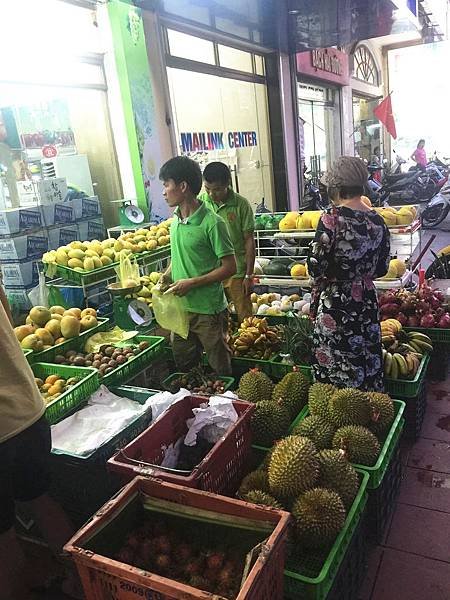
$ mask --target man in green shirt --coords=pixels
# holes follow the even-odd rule
[[[170,230],[171,246],[171,263],[162,278],[172,282],[167,292],[185,297],[190,323],[189,334],[186,340],[174,333],[172,343],[175,361],[179,369],[184,372],[200,364],[202,351],[204,348],[210,365],[218,374],[225,375],[231,374],[231,353],[226,342],[227,324],[227,304],[222,282],[233,276],[237,270],[233,247],[224,222],[221,217],[209,210],[204,203],[197,199],[202,185],[202,177],[199,164],[187,157],[182,156],[171,159],[162,166],[159,176],[163,183],[165,198],[170,208],[175,208],[174,217]]]
[[[254,215],[248,200],[231,189],[231,174],[227,165],[221,162],[212,162],[205,167],[203,175],[205,192],[198,197],[204,202],[211,210],[223,218],[227,225],[228,230],[234,249],[237,267],[235,275],[223,284],[229,300],[234,303],[239,322],[252,315],[251,293],[253,288],[253,275],[255,259],[254,222]]]

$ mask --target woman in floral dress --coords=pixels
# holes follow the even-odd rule
[[[390,245],[389,232],[381,216],[367,206],[361,199],[367,179],[367,171],[363,162],[356,157],[341,157],[335,163],[324,179],[334,206],[322,214],[308,261],[309,274],[314,278],[312,308],[312,313],[315,318],[313,368],[316,381],[330,383],[339,387],[350,387],[365,390],[384,391],[382,351],[378,304],[373,280],[386,274],[390,257]]]

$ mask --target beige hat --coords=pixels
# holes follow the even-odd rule
[[[321,182],[328,187],[333,187],[338,188],[343,186],[350,187],[362,187],[366,185],[368,178],[368,172],[364,163],[360,158],[349,156],[342,156],[335,161],[329,170],[325,173],[321,179]]]

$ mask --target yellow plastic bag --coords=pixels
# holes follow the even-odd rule
[[[121,251],[119,257],[119,265],[115,269],[117,274],[118,282],[120,283],[120,287],[125,288],[138,286],[140,282],[139,266],[135,257],[126,253],[126,252]]]
[[[186,303],[184,298],[177,296],[172,293],[162,293],[158,285],[152,289],[152,306],[155,318],[161,327],[177,334],[184,339],[187,339],[189,332],[189,316],[186,307]]]
[[[90,353],[97,353],[102,345],[112,345],[131,339],[139,333],[136,331],[125,331],[116,326],[112,329],[104,332],[99,332],[91,336],[86,340],[85,347],[85,352]]]

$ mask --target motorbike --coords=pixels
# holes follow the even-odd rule
[[[422,210],[421,213],[422,226],[428,229],[435,228],[445,220],[449,214],[450,210],[450,182],[447,182],[442,188],[428,203]]]
[[[307,177],[307,173],[305,171],[304,177],[305,179],[303,200],[301,208],[306,211],[314,210],[324,210],[329,207],[329,201],[326,189],[321,183],[314,185],[310,178]]]

